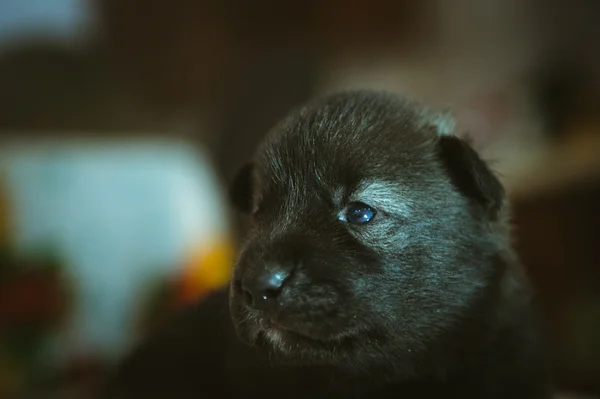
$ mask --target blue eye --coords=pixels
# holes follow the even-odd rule
[[[348,206],[345,217],[347,222],[354,224],[364,224],[370,221],[376,215],[376,211],[368,205],[360,202],[355,202],[357,203],[352,203]]]

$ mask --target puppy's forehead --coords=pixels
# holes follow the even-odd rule
[[[364,92],[346,92],[313,102],[293,113],[275,128],[267,138],[258,154],[258,168],[264,182],[279,183],[294,181],[321,183],[331,188],[340,185],[358,185],[367,181],[389,180],[427,169],[434,154],[433,146],[437,133],[433,127],[427,124],[421,107],[402,98],[391,94]]]

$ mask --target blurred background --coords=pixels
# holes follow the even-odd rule
[[[469,134],[479,152],[494,165],[506,185],[513,202],[516,246],[536,289],[557,382],[561,391],[600,396],[600,134],[600,2],[589,0],[310,0],[302,2],[263,0],[0,0],[0,397],[83,397],[93,391],[107,370],[139,340],[179,308],[227,282],[243,223],[231,212],[224,192],[235,171],[250,157],[257,142],[287,111],[314,96],[344,88],[379,88],[403,93],[440,109],[452,108],[461,131]]]

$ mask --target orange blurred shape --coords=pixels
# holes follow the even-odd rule
[[[190,258],[184,266],[182,274],[179,276],[176,293],[176,301],[178,305],[183,305],[197,300],[214,290],[223,286],[230,280],[234,254],[234,250],[230,240],[225,239],[218,240],[212,245],[208,247],[200,247],[192,253]]]

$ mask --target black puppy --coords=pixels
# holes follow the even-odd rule
[[[251,214],[250,226],[228,292],[220,291],[198,306],[186,311],[164,331],[143,345],[123,364],[108,390],[108,397],[140,398],[159,397],[276,397],[521,398],[551,398],[546,370],[530,304],[530,292],[526,278],[510,246],[507,203],[501,183],[467,143],[451,135],[452,120],[392,94],[366,91],[351,91],[321,98],[295,111],[270,133],[252,161],[237,177],[231,189],[237,206]]]

